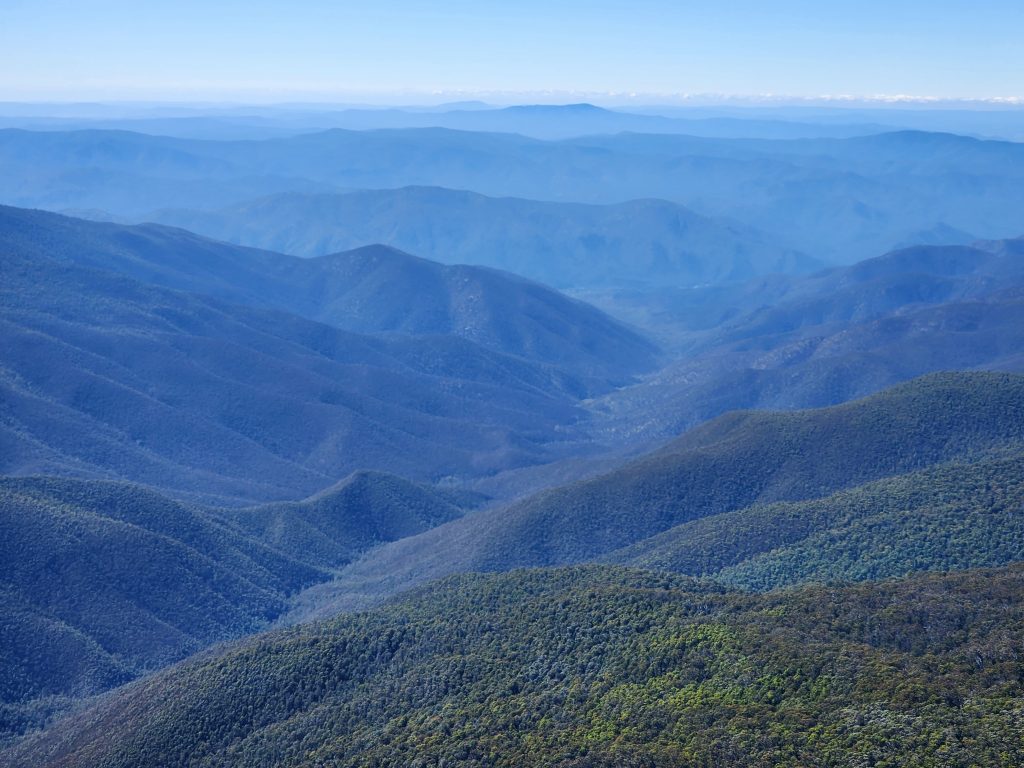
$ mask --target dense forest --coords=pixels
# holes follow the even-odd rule
[[[449,578],[375,611],[270,634],[135,683],[12,752],[11,764],[83,766],[444,766],[652,766],[849,765],[962,767],[1019,765],[1024,758],[1022,695],[1024,691],[1024,571],[1021,567],[928,575],[856,586],[832,586],[756,595],[662,573],[593,566]]]

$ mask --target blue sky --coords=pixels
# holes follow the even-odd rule
[[[0,99],[171,99],[298,100],[340,96],[411,101],[418,95],[461,96],[552,91],[565,96],[596,93],[681,94],[891,95],[975,98],[1024,97],[1024,0],[855,1],[637,0],[628,3],[603,0],[520,0],[514,3],[403,0],[370,2],[198,0],[1,0],[0,5]]]

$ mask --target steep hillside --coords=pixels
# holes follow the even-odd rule
[[[741,284],[650,296],[618,296],[624,315],[650,327],[676,349],[677,360],[640,384],[596,400],[593,405],[608,432],[606,439],[646,440],[668,437],[731,409],[820,407],[843,402],[932,371],[956,369],[1022,370],[1019,351],[1024,345],[1024,239],[977,243],[971,247],[916,247],[802,278],[775,276]]]
[[[810,501],[764,504],[688,522],[602,558],[607,561],[712,578],[730,585],[761,590],[806,583],[890,578],[924,570],[955,570],[1000,565],[1024,560],[1024,450],[1015,447],[970,463],[956,462],[870,483]]]
[[[477,264],[505,269],[559,287],[645,284],[689,286],[747,279],[759,274],[805,272],[820,264],[812,258],[777,246],[746,227],[701,216],[679,205],[659,200],[639,200],[606,206],[543,202],[511,198],[492,198],[469,192],[427,187],[410,187],[394,190],[362,191],[331,195],[280,195],[213,212],[174,210],[156,212],[145,218],[187,229],[227,241],[310,257],[353,248],[370,243],[383,243],[445,263]]]
[[[91,695],[173,662],[208,645],[263,629],[286,608],[288,598],[303,587],[329,578],[330,572],[374,545],[411,535],[461,515],[464,511],[443,495],[386,474],[362,472],[305,501],[240,509],[217,509],[181,504],[140,486],[118,483],[33,477],[0,479],[0,560],[6,565],[0,577],[0,636],[5,652],[0,660],[0,740],[40,725],[53,712],[66,708],[75,698]]]
[[[318,320],[359,332],[388,331],[416,335],[430,334],[459,336],[496,351],[555,366],[575,376],[595,378],[594,389],[607,388],[607,382],[626,384],[634,374],[652,369],[657,355],[654,345],[591,306],[568,298],[542,285],[497,270],[470,266],[446,266],[382,246],[372,246],[304,261],[298,271],[306,284],[304,294],[316,296],[317,305],[308,312]]]
[[[0,386],[2,394],[0,471],[9,474],[70,474],[127,479],[163,488],[177,494],[236,503],[301,498],[330,486],[356,469],[380,469],[419,480],[474,476],[580,451],[577,398],[586,386],[554,369],[490,351],[457,337],[377,338],[355,335],[290,315],[144,285],[120,276],[44,259],[1,255],[0,312],[5,343],[0,350]]]
[[[460,516],[464,511],[439,493],[393,475],[362,471],[353,474],[331,487],[303,501],[277,503],[242,509],[218,510],[218,514],[229,524],[256,540],[309,564],[335,568],[349,561],[357,554],[373,545],[396,540],[419,533]]]
[[[0,480],[0,560],[5,564],[0,579],[0,634],[5,651],[0,662],[0,737],[38,725],[49,710],[66,705],[68,698],[90,695],[177,660],[209,644],[256,631],[284,610],[287,596],[302,587],[326,579],[328,574],[266,547],[220,523],[206,511],[185,506],[134,485],[36,478]]]
[[[570,375],[590,379],[588,386],[607,389],[608,382],[621,383],[654,365],[656,351],[652,344],[592,307],[543,286],[503,272],[468,266],[444,266],[385,247],[369,247],[316,259],[304,259],[220,243],[184,231],[151,225],[134,227],[80,220],[37,211],[0,207],[0,248],[13,256],[52,259],[123,274],[142,282],[202,294],[237,303],[274,308],[354,332],[398,332],[417,335],[450,335],[465,338],[498,352],[556,366]]]
[[[87,766],[94,768],[147,765],[401,766],[416,764],[523,766],[823,765],[1014,765],[1024,760],[1020,737],[1024,571],[1019,567],[760,596],[724,591],[665,574],[597,567],[451,578],[384,609],[250,640],[213,658],[198,659],[129,687],[3,756],[10,766]]]
[[[659,451],[598,477],[541,493],[505,508],[488,510],[386,546],[346,568],[335,581],[311,588],[303,595],[293,616],[328,615],[339,609],[354,607],[424,580],[458,571],[503,570],[526,566],[566,564],[596,558],[686,522],[737,510],[758,503],[814,499],[847,488],[1024,440],[1024,376],[989,373],[949,373],[924,377],[865,399],[835,407],[792,413],[734,412],[688,432]]]

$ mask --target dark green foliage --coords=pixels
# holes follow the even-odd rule
[[[384,609],[253,639],[214,658],[197,660],[137,683],[6,754],[11,766],[369,766],[641,766],[862,765],[958,768],[1019,765],[1023,759],[1021,696],[1024,692],[1024,571],[1020,566],[834,589],[815,588],[763,596],[730,592],[669,575],[602,567],[449,578]]]
[[[811,501],[759,505],[683,524],[606,557],[608,561],[699,576],[711,576],[724,583],[758,590],[817,581],[880,579],[927,570],[951,570],[1000,565],[1024,559],[1024,451],[1015,448],[972,463],[944,464],[922,471],[874,482]]]
[[[926,376],[858,401],[825,409],[786,413],[740,412],[725,415],[687,433],[659,451],[598,477],[541,493],[503,509],[487,510],[385,547],[344,570],[337,581],[314,588],[305,595],[297,616],[365,604],[367,596],[386,594],[421,580],[463,570],[506,570],[514,567],[565,564],[597,558],[683,523],[738,510],[757,503],[814,499],[854,486],[1024,441],[1024,376],[993,373],[948,373]]]
[[[143,488],[121,483],[44,478],[1,479],[0,489],[0,648],[0,739],[40,725],[51,713],[67,707],[70,698],[91,695],[178,660],[208,645],[263,629],[286,608],[288,598],[304,587],[329,578],[329,572],[371,546],[415,533],[461,514],[462,510],[428,489],[389,475],[357,473],[328,491],[303,502],[243,509],[209,509],[185,505]]]
[[[181,658],[209,644],[261,629],[286,607],[285,596],[326,577],[325,573],[263,546],[216,521],[207,511],[187,507],[139,487],[113,483],[30,478],[0,480],[0,633],[4,652],[0,658],[0,702],[10,708],[0,722],[0,736],[19,730],[18,713],[32,710],[49,697],[90,695]]]

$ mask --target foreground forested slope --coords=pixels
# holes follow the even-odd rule
[[[394,766],[422,765],[563,766],[742,766],[759,765],[1014,766],[1023,760],[1024,571],[1020,566],[838,588],[811,588],[762,596],[728,591],[671,575],[594,566],[583,568],[450,578],[380,610],[256,638],[213,658],[198,659],[131,686],[4,756],[12,766]]]
[[[287,608],[289,599],[302,588],[329,578],[332,571],[369,547],[419,532],[464,512],[445,496],[391,475],[366,472],[354,474],[327,491],[304,501],[238,509],[217,509],[185,504],[134,484],[37,477],[0,479],[0,676],[0,741],[43,724],[51,713],[67,708],[75,698],[92,695],[181,659],[209,645],[264,629]]]

